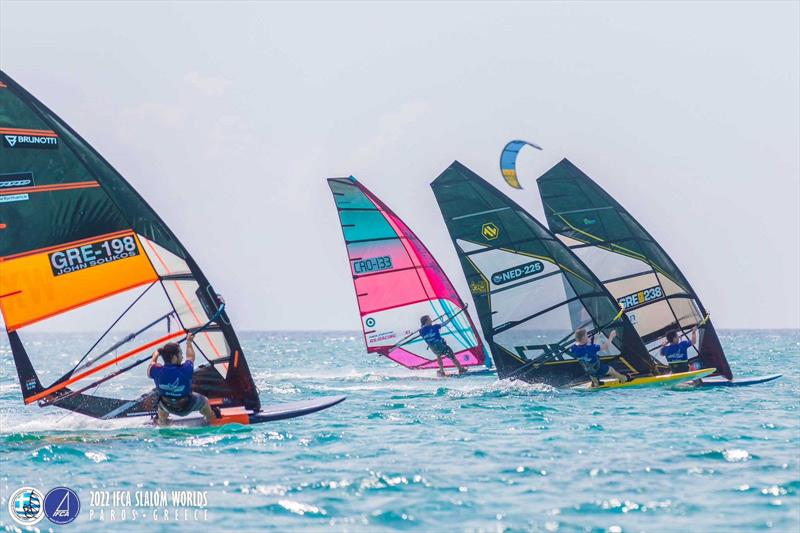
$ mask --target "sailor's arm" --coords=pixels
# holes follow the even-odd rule
[[[186,339],[186,359],[194,364],[195,358],[195,352],[193,344],[194,333],[188,333]]]
[[[158,350],[155,350],[152,354],[151,359],[147,368],[146,371],[147,376],[150,377],[150,373],[151,369],[154,365],[157,365],[157,359],[159,355],[159,354]]]
[[[697,332],[698,326],[696,326],[692,329],[691,334],[691,341],[692,345],[696,345],[697,341]]]
[[[616,334],[616,330],[612,330],[607,339],[601,346],[601,351],[605,351],[609,350],[617,333]]]

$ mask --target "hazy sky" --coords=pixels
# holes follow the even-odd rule
[[[800,327],[800,8],[798,2],[754,3],[426,3],[404,4],[348,3],[59,3],[0,2],[0,66],[75,128],[111,162],[165,219],[227,300],[229,314],[240,329],[360,329],[338,218],[324,178],[354,174],[399,214],[434,252],[464,296],[468,295],[460,268],[428,183],[457,158],[538,215],[542,212],[534,179],[563,157],[568,157],[627,207],[663,245],[688,277],[720,327]],[[521,193],[504,186],[498,168],[499,149],[512,137],[536,141],[546,150],[520,158]]]

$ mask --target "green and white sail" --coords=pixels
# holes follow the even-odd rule
[[[558,386],[585,378],[584,369],[568,352],[576,328],[585,328],[600,345],[614,329],[618,333],[609,352],[600,357],[618,369],[632,375],[647,375],[658,372],[657,365],[614,299],[586,266],[550,232],[517,204],[459,162],[455,162],[431,184],[462,265],[486,339],[490,346],[500,378],[514,377],[531,382],[543,382]]]
[[[670,330],[678,330],[687,336],[692,328],[699,326],[699,342],[689,357],[700,361],[702,368],[716,368],[719,374],[732,380],[732,374],[714,327],[701,301],[677,266],[650,234],[614,199],[570,161],[565,158],[537,180],[549,228],[601,279],[608,290],[625,310],[626,315],[652,353],[657,354],[664,335]]]

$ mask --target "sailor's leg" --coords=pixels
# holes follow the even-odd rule
[[[204,396],[193,392],[193,400],[197,409],[203,416],[207,424],[212,424],[217,418],[209,403],[208,399]]]
[[[463,373],[467,372],[467,369],[461,365],[461,364],[457,359],[452,349],[448,345],[447,350],[445,355],[451,359],[454,363],[458,370],[459,374],[463,374]]]
[[[624,383],[628,381],[628,377],[623,374],[622,374],[612,367],[610,365],[608,368],[608,374],[606,374],[616,379],[621,383]]]
[[[156,421],[157,425],[162,426],[167,426],[169,423],[169,413],[162,405],[160,401],[157,404],[157,416]]]
[[[436,353],[437,361],[439,369],[438,368],[437,374],[442,377],[446,376],[445,375],[444,367],[441,353]]]

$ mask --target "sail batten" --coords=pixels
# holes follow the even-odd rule
[[[421,315],[428,315],[435,320],[452,320],[441,330],[442,336],[463,366],[482,365],[486,360],[482,342],[461,300],[444,272],[424,245],[400,218],[354,177],[328,179],[336,205],[347,251],[367,352],[380,354],[410,369],[437,369],[436,357],[416,333]],[[448,358],[443,358],[444,367],[453,367],[454,363]]]

